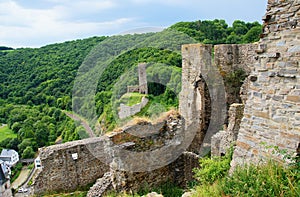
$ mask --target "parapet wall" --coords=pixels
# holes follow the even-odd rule
[[[269,0],[268,3],[267,13],[263,19],[265,20],[263,34],[257,50],[256,59],[250,74],[250,82],[248,86],[248,98],[245,106],[244,115],[238,137],[237,144],[232,163],[233,167],[237,165],[252,162],[256,163],[260,161],[264,158],[272,157],[279,160],[281,156],[276,156],[271,154],[271,150],[266,149],[262,144],[277,146],[281,149],[284,149],[292,153],[296,151],[300,144],[300,68],[299,64],[300,52],[300,0]]]
[[[129,117],[136,114],[142,110],[148,103],[149,101],[146,97],[142,97],[142,98],[141,102],[132,106],[128,106],[124,104],[121,103],[120,106],[120,112],[119,110],[118,115],[120,119],[125,119],[123,118]]]
[[[117,169],[116,164],[112,155],[116,156],[111,147],[119,147],[125,150],[136,152],[149,151],[153,151],[153,154],[160,154],[156,150],[166,145],[176,136],[177,132],[182,131],[184,122],[179,114],[170,114],[162,121],[156,124],[152,124],[147,122],[142,122],[133,126],[124,128],[123,130],[109,135],[98,138],[91,138],[48,147],[39,150],[40,152],[39,156],[41,161],[42,168],[35,177],[33,185],[35,195],[41,195],[47,193],[69,191],[74,191],[81,187],[85,187],[96,182],[89,192],[93,194],[98,193],[94,196],[99,196],[108,189],[112,189],[115,191],[137,191],[142,188],[148,189],[153,187],[157,187],[161,184],[169,182],[184,186],[193,179],[193,174],[192,169],[198,166],[198,156],[192,153],[184,153],[168,165],[160,167],[159,163],[165,159],[167,155],[158,155],[161,160],[152,160],[153,163],[158,166],[157,169],[139,172],[123,171]],[[128,162],[128,155],[122,153],[122,161],[134,164],[148,162],[142,157],[138,157],[130,158]]]
[[[83,187],[89,184],[94,182],[106,172],[109,170],[109,166],[97,158],[93,154],[93,153],[89,148],[93,147],[97,150],[104,149],[104,146],[102,138],[89,138],[89,139],[66,143],[64,144],[51,146],[40,150],[40,157],[42,166],[42,170],[38,172],[38,173],[34,181],[34,190],[35,194],[39,194],[49,192],[70,191],[74,191],[79,187]],[[100,151],[99,151],[97,156],[101,158]],[[77,155],[77,158],[72,158]],[[102,151],[104,154],[104,150]]]

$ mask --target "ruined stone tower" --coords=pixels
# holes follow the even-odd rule
[[[138,65],[139,81],[139,93],[144,94],[148,94],[147,80],[146,69],[147,64],[145,63],[141,63]]]
[[[127,89],[127,93],[136,92],[138,92],[142,94],[148,94],[148,90],[147,77],[146,69],[147,65],[146,63],[139,63],[138,66],[138,71],[139,85],[137,86],[128,86]]]

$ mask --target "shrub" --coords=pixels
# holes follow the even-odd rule
[[[226,155],[223,157],[212,157],[214,158],[206,157],[202,158],[199,160],[200,164],[200,168],[194,169],[195,177],[200,183],[201,184],[212,184],[217,180],[222,178],[228,174],[228,170],[230,169],[230,164],[232,157],[233,152],[233,148],[230,148]]]
[[[165,197],[179,197],[183,195],[181,194],[185,193],[182,191],[184,190],[180,188],[174,184],[169,182],[166,183],[162,185],[159,188],[152,190],[158,193],[163,195]]]

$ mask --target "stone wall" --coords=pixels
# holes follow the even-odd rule
[[[236,142],[238,134],[240,127],[241,120],[243,116],[244,106],[243,104],[232,104],[229,109],[229,122],[228,127],[224,130],[220,131],[212,137],[211,148],[211,155],[216,156],[221,156],[225,155],[228,149]]]
[[[250,74],[250,81],[248,87],[248,96],[240,129],[232,163],[233,168],[237,165],[250,162],[257,163],[263,159],[271,157],[278,160],[283,156],[271,154],[272,150],[267,149],[262,145],[263,143],[293,152],[296,152],[300,142],[300,69],[299,65],[300,49],[300,0],[268,0],[267,14],[263,17],[264,23],[264,31],[256,52],[256,60]]]
[[[200,153],[204,143],[204,139],[207,132],[210,120],[211,106],[211,98],[208,91],[208,87],[205,81],[207,78],[207,69],[212,68],[212,64],[211,60],[212,54],[212,45],[192,44],[188,45],[183,45],[182,48],[182,90],[180,94],[180,99],[179,110],[181,114],[184,118],[186,122],[186,127],[193,124],[197,131],[193,141],[188,150],[195,153],[199,154]]]
[[[258,46],[255,44],[222,44],[220,45],[216,45],[215,48],[214,61],[215,63],[219,68],[222,75],[229,73],[235,70],[240,69],[244,70],[248,75],[251,71],[251,67],[253,67],[253,63],[255,60],[255,50]]]
[[[109,170],[109,166],[97,158],[103,157],[100,152],[104,153],[104,142],[102,138],[89,138],[89,139],[72,142],[69,142],[64,144],[47,147],[39,150],[40,154],[39,154],[42,166],[42,170],[38,171],[37,176],[35,177],[33,185],[35,194],[40,194],[49,192],[72,191],[76,190],[79,187],[83,187],[89,184],[94,182],[105,173]],[[91,149],[98,153],[96,158]],[[77,154],[78,159],[74,159],[75,154]]]
[[[147,171],[147,166],[143,172],[121,171],[117,169],[113,158],[108,158],[107,151],[115,152],[105,147],[114,145],[128,151],[138,152],[151,151],[154,155],[156,150],[169,144],[175,137],[178,131],[183,129],[184,121],[181,120],[181,116],[177,113],[167,114],[164,120],[155,124],[144,122],[139,122],[138,124],[125,128],[121,131],[99,138],[91,138],[48,147],[39,150],[39,156],[41,161],[42,169],[38,171],[33,183],[34,193],[40,195],[47,193],[66,191],[74,191],[80,187],[84,187],[92,183],[96,184],[91,188],[90,195],[94,196],[98,196],[110,189],[117,191],[137,191],[143,187],[148,188],[158,187],[161,183],[170,182],[184,186],[193,179],[193,174],[192,169],[198,166],[198,156],[192,153],[186,152],[182,154],[178,158],[174,158],[170,164],[160,167],[157,169]],[[122,157],[122,161],[135,164],[141,162],[148,162],[139,157],[126,161],[127,155],[120,155],[114,155]],[[161,161],[155,160],[152,161],[156,166],[167,157],[165,155],[157,155]]]
[[[120,119],[124,119],[125,118],[136,114],[142,110],[142,108],[143,108],[147,105],[149,101],[146,97],[142,97],[142,98],[141,102],[132,106],[128,106],[124,104],[121,103],[120,106],[120,112],[119,110],[118,115]]]
[[[177,160],[166,166],[155,170],[150,172],[128,172],[115,170],[111,169],[110,172],[106,173],[102,178],[98,179],[94,186],[92,186],[88,193],[88,197],[102,196],[104,194],[109,191],[126,192],[136,192],[142,189],[149,190],[153,188],[157,187],[165,183],[172,183],[182,187],[187,187],[188,182],[194,180],[193,177],[194,176],[193,169],[199,166],[199,156],[190,152],[184,152]]]
[[[257,44],[223,44],[221,45],[216,45],[215,48],[214,61],[216,65],[219,69],[221,75],[224,80],[224,82],[226,93],[226,100],[228,109],[231,104],[236,103],[241,103],[242,101],[241,97],[246,94],[247,90],[244,90],[240,96],[240,86],[243,84],[240,81],[242,76],[236,76],[244,73],[245,77],[249,75],[254,64],[256,55],[255,50],[257,48]]]
[[[233,89],[238,91],[236,92],[232,91],[233,87],[228,86],[232,84],[227,84],[225,78],[233,72],[240,69],[247,75],[252,71],[255,58],[255,48],[257,48],[257,44],[233,45],[217,45],[214,49],[214,60],[212,60],[212,45],[194,44],[189,45],[183,45],[182,50],[183,63],[182,66],[182,91],[180,95],[180,112],[185,119],[187,124],[193,123],[198,124],[198,131],[194,140],[189,149],[189,151],[196,153],[201,153],[200,149],[206,146],[209,150],[211,141],[211,137],[219,131],[225,123],[227,126],[227,106],[237,101],[240,101],[239,95],[241,83]],[[247,88],[246,86],[245,86],[245,93]]]

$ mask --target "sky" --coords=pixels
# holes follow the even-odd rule
[[[148,29],[158,29],[165,28],[177,22],[184,21],[209,20],[216,19],[225,19],[230,26],[234,20],[243,20],[249,22],[260,21],[265,12],[267,0],[163,0],[0,0],[0,46],[7,46],[16,48],[23,47],[38,47],[53,43],[104,35],[115,35],[124,32],[131,32],[138,28]]]

